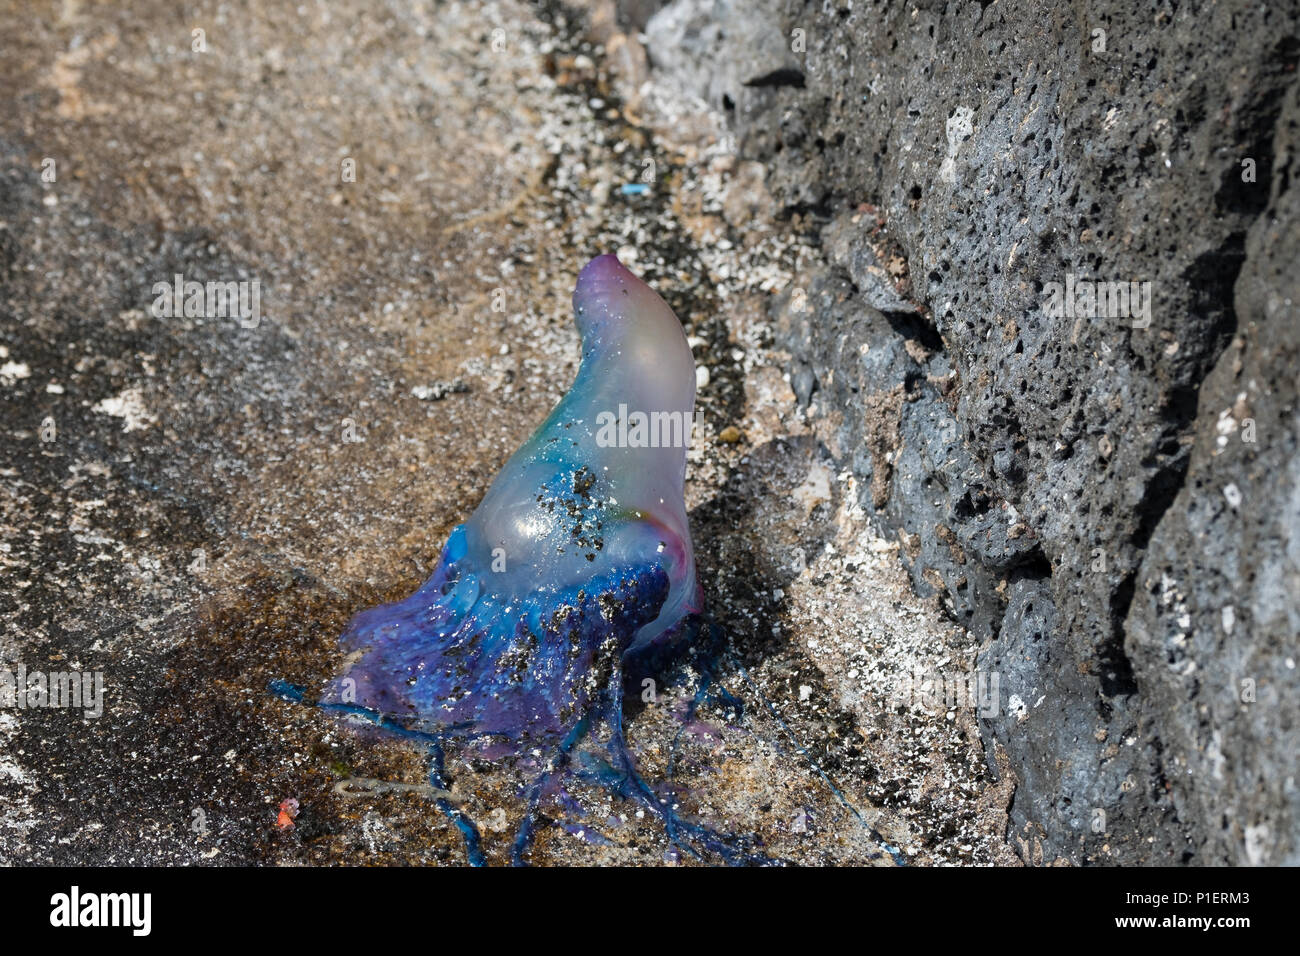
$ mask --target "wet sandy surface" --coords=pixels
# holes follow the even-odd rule
[[[836,475],[819,423],[800,416],[773,342],[769,298],[798,284],[807,249],[798,218],[774,221],[758,168],[737,163],[715,120],[640,84],[636,40],[604,31],[593,44],[579,9],[518,3],[237,4],[190,23],[166,3],[138,2],[130,14],[74,3],[35,5],[39,15],[0,13],[0,289],[0,651],[6,666],[104,672],[106,704],[99,720],[64,710],[0,710],[0,863],[464,863],[462,838],[422,789],[424,757],[405,743],[362,738],[327,715],[270,696],[272,678],[317,686],[339,668],[335,638],[356,610],[408,594],[429,574],[448,531],[471,511],[501,463],[563,393],[578,365],[568,300],[578,270],[592,256],[614,250],[673,305],[708,376],[699,393],[705,432],[691,453],[687,493],[703,587],[728,640],[718,679],[745,707],[709,706],[683,730],[693,673],[665,674],[655,701],[629,707],[629,737],[647,781],[672,779],[680,812],[720,830],[755,837],[771,856],[794,862],[887,863],[873,828],[914,863],[1002,863],[1009,782],[990,779],[970,708],[935,707],[906,694],[908,675],[970,667],[972,640],[908,588],[894,543],[873,536],[846,476]],[[654,819],[600,788],[574,783],[546,806],[530,859],[537,863],[689,863]],[[489,862],[505,862],[535,758],[504,765],[449,754],[454,797],[481,828]],[[260,320],[152,315],[153,287],[174,277],[260,282]],[[293,826],[276,826],[284,799],[299,804]]]

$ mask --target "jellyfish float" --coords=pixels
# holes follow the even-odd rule
[[[602,725],[608,758],[585,770],[596,781],[660,816],[673,843],[699,857],[696,847],[730,862],[766,862],[731,839],[677,815],[638,774],[622,732],[625,669],[708,632],[701,615],[702,606],[683,491],[696,388],[695,364],[681,324],[666,303],[613,255],[601,255],[581,269],[573,299],[583,356],[575,382],[541,425],[506,462],[471,517],[452,531],[431,577],[409,598],[359,613],[340,639],[352,662],[319,705],[360,718],[427,746],[432,786],[446,790],[443,749],[450,741],[481,741],[549,755],[527,791],[525,816],[512,844],[515,863],[526,860],[540,801],[559,774],[578,771],[570,759],[576,745]],[[440,797],[438,807],[462,830],[472,863],[483,861],[477,829],[462,810]],[[276,688],[282,696],[302,700],[302,690],[286,684]]]

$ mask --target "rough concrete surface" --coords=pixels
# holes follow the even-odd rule
[[[461,835],[433,806],[422,755],[404,742],[361,736],[329,715],[268,694],[276,677],[318,687],[341,665],[335,638],[357,610],[410,593],[427,576],[449,530],[472,510],[500,464],[568,387],[579,358],[568,300],[579,267],[612,250],[663,294],[685,324],[702,376],[703,435],[690,454],[687,494],[703,586],[729,645],[717,675],[744,710],[710,707],[684,730],[680,718],[694,675],[666,675],[658,700],[628,707],[628,736],[646,780],[671,781],[682,814],[756,841],[774,858],[803,863],[883,863],[882,838],[918,864],[1016,862],[1007,819],[1014,775],[987,758],[975,709],[933,692],[935,680],[972,672],[991,616],[981,598],[956,617],[912,582],[937,545],[927,528],[899,537],[869,519],[892,501],[907,522],[899,476],[923,485],[933,452],[910,439],[953,419],[952,369],[914,292],[881,290],[888,322],[850,303],[842,275],[804,281],[823,267],[820,217],[790,212],[789,181],[739,159],[724,118],[653,75],[637,30],[657,4],[464,2],[234,3],[183,15],[174,4],[144,0],[128,5],[41,2],[0,7],[0,655],[6,669],[103,673],[103,716],[53,708],[0,710],[0,863],[464,864]],[[544,806],[531,863],[690,863],[655,821],[608,792],[577,782]],[[816,349],[837,348],[825,329],[797,328],[779,314],[794,289],[861,330],[841,360],[874,335],[885,355],[913,363],[923,399],[882,386],[869,425],[836,407]],[[453,796],[482,830],[489,863],[504,863],[536,758],[490,764],[447,755]],[[155,314],[156,282],[259,282],[261,312],[253,319]],[[998,566],[1043,568],[1042,554],[985,516],[954,531],[978,557],[970,591],[997,589]],[[950,452],[973,483],[982,446],[953,434]],[[982,479],[967,505],[984,516],[1005,491]],[[1256,281],[1267,290],[1274,275],[1260,258]]]

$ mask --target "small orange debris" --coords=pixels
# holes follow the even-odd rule
[[[294,827],[294,821],[299,812],[299,804],[297,800],[290,797],[282,801],[279,805],[279,811],[276,823],[277,828],[284,830]]]

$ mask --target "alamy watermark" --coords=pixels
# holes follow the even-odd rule
[[[1081,278],[1073,274],[1067,274],[1064,283],[1047,282],[1043,290],[1046,296],[1045,311],[1049,317],[1126,319],[1133,329],[1150,328],[1152,316],[1152,281],[1098,281]]]
[[[981,718],[996,718],[1000,712],[1000,672],[979,669],[951,674],[917,668],[905,675],[898,684],[894,696],[909,708],[928,714],[961,709],[975,709]]]
[[[600,448],[685,448],[692,442],[696,429],[703,430],[703,412],[697,410],[693,417],[685,411],[629,412],[627,404],[619,404],[617,413],[605,410],[596,415],[597,432],[596,441]]]
[[[68,671],[56,672],[28,671],[25,664],[18,664],[15,671],[0,667],[0,709],[41,709],[46,708],[81,709],[86,719],[97,719],[103,714],[103,673],[99,671],[90,672]]]
[[[79,886],[73,885],[67,893],[56,893],[50,897],[51,912],[49,919],[50,925],[57,928],[102,927],[122,927],[131,929],[134,937],[150,936],[151,926],[152,894],[147,892],[99,893],[81,891]]]
[[[237,318],[241,327],[250,329],[259,327],[261,315],[261,293],[260,280],[209,281],[205,283],[186,279],[178,272],[171,282],[161,281],[154,284],[151,290],[155,297],[151,307],[152,314],[158,318]]]

